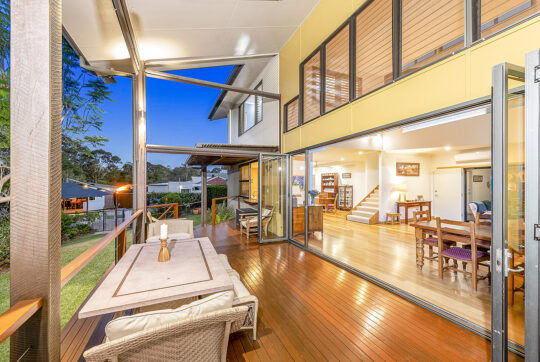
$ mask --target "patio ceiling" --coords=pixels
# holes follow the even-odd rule
[[[140,55],[149,68],[165,70],[190,68],[194,67],[249,63],[245,56],[257,62],[264,61],[275,55],[292,35],[312,9],[317,5],[318,0],[164,0],[157,1],[136,0],[125,0],[137,40]],[[121,71],[132,72],[128,51],[118,21],[112,0],[83,1],[77,0],[63,0],[63,21],[64,29],[82,55],[93,67],[112,68]],[[162,62],[167,58],[170,62]]]

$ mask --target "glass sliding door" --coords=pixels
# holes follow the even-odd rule
[[[288,237],[288,178],[288,155],[272,154],[260,154],[259,159],[258,168],[259,176],[258,180],[259,212],[259,219],[258,223],[259,227],[259,242],[265,242],[286,240]]]
[[[538,119],[539,85],[533,78],[540,59],[539,52],[527,57],[527,66],[530,70],[526,80],[524,68],[508,64],[501,64],[493,67],[493,97],[492,101],[493,115],[492,121],[493,147],[493,216],[491,258],[492,264],[492,361],[507,360],[507,347],[521,348],[517,345],[525,346],[526,360],[538,360],[538,242],[534,240],[534,228],[538,221],[538,164],[539,160],[538,147]],[[526,83],[526,93],[514,93],[515,88]]]

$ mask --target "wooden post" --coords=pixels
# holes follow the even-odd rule
[[[174,218],[176,219],[179,217],[178,210],[179,207],[177,202],[174,206]]]
[[[24,361],[60,361],[60,245],[61,191],[61,130],[62,92],[62,0],[11,0],[11,6],[11,163],[11,215],[10,241],[11,247],[10,302],[11,306],[22,300],[43,298],[43,307],[26,322],[10,339],[10,361],[17,361],[24,353]]]
[[[146,158],[147,155],[146,150],[146,80],[144,64],[141,64],[139,71],[133,79],[133,145],[134,149],[133,166],[133,210],[143,209],[143,215],[146,215],[146,167],[147,163]],[[134,226],[134,243],[143,243],[145,240],[145,224],[146,218],[142,217],[137,220]]]
[[[216,210],[216,200],[214,199],[212,199],[212,226],[215,226]]]
[[[201,219],[202,217],[201,223],[203,227],[207,227],[207,167],[203,165],[202,169],[201,178],[202,189],[201,208]]]
[[[117,241],[117,259],[119,260],[122,258],[126,251],[126,235],[127,237],[126,229],[124,229],[119,235]]]

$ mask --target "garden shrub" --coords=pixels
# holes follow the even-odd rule
[[[73,239],[78,236],[88,234],[91,230],[92,224],[96,221],[99,216],[98,214],[70,214],[62,213],[61,218],[61,228],[62,242],[68,241]]]

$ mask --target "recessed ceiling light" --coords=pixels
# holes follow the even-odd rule
[[[344,161],[344,158],[341,158],[341,161]]]
[[[451,147],[450,146],[446,146],[443,148],[447,151],[451,150]]]
[[[361,155],[364,153],[361,151],[359,151],[358,154]]]

